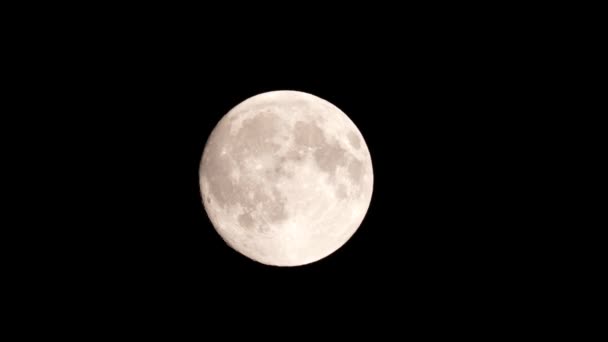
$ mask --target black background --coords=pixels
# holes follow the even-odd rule
[[[360,20],[332,25],[331,15],[324,19],[333,29],[317,26],[316,20],[255,22],[214,24],[205,20],[137,16],[138,20],[98,21],[80,32],[73,23],[60,32],[40,33],[45,59],[41,68],[42,86],[56,90],[47,102],[60,110],[54,121],[65,122],[62,151],[68,151],[69,171],[60,173],[76,189],[61,186],[59,191],[70,199],[64,228],[51,234],[63,244],[52,253],[63,257],[62,262],[50,262],[55,280],[81,295],[85,304],[92,300],[117,308],[151,312],[167,311],[198,315],[209,308],[230,308],[234,302],[246,317],[262,306],[287,314],[311,308],[320,314],[365,316],[384,305],[422,317],[435,314],[437,310],[455,315],[469,309],[481,314],[515,298],[524,284],[512,274],[521,271],[522,257],[528,237],[514,213],[526,209],[517,200],[518,177],[524,170],[512,162],[527,119],[519,106],[532,80],[521,80],[521,66],[527,55],[506,48],[510,42],[503,29],[483,20],[472,23],[432,12],[420,19],[413,15],[378,20],[379,25]],[[322,97],[342,109],[361,130],[371,153],[374,170],[374,192],[369,210],[361,227],[348,243],[325,259],[306,266],[289,268],[265,266],[250,260],[228,247],[214,230],[202,206],[198,182],[198,169],[205,142],[218,120],[240,101],[262,92],[283,89],[304,91]]]
[[[452,56],[446,66],[439,52],[408,55],[404,50],[393,56],[388,52],[372,59],[352,51],[316,53],[314,45],[301,47],[294,48],[272,58],[250,57],[246,52],[230,61],[201,61],[197,55],[160,61],[133,62],[134,73],[129,67],[119,68],[129,76],[122,75],[115,81],[124,84],[108,89],[109,104],[121,108],[111,114],[110,130],[99,146],[104,151],[108,140],[112,149],[109,167],[119,180],[112,195],[118,198],[120,216],[111,216],[110,246],[118,244],[122,248],[114,265],[130,279],[158,282],[156,286],[176,290],[184,288],[196,294],[199,287],[216,286],[222,291],[240,283],[252,288],[275,288],[278,293],[329,291],[335,295],[380,296],[394,290],[401,296],[408,287],[421,291],[423,296],[435,296],[434,291],[473,291],[481,280],[484,285],[496,271],[496,250],[503,247],[504,217],[496,214],[496,191],[504,186],[505,178],[496,176],[505,166],[496,160],[495,134],[501,135],[501,104],[490,102],[494,94],[478,71],[467,70],[472,61],[456,62]],[[205,141],[218,120],[240,101],[261,92],[282,89],[300,90],[325,98],[346,112],[360,129],[369,147],[373,160],[375,183],[371,205],[363,225],[349,243],[328,258],[308,266],[286,269],[264,266],[251,261],[229,248],[214,231],[202,207],[198,184],[198,168]],[[287,288],[278,285],[289,281]]]

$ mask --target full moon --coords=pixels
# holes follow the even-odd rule
[[[244,100],[225,114],[212,131],[204,148],[199,171],[200,189],[205,210],[215,230],[228,245],[241,254],[262,264],[278,266],[297,266],[312,263],[327,257],[343,246],[359,228],[368,210],[372,196],[374,178],[370,153],[361,132],[347,115],[333,104],[317,96],[303,92],[286,90],[262,93]]]

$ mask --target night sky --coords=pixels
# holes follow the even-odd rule
[[[423,316],[438,308],[453,310],[474,303],[481,306],[510,299],[522,284],[509,276],[522,264],[522,242],[527,241],[525,225],[512,214],[524,208],[517,199],[518,178],[525,170],[510,162],[520,137],[512,128],[526,124],[524,113],[513,101],[519,94],[517,62],[495,43],[501,33],[485,33],[473,27],[446,25],[426,25],[424,19],[400,26],[387,19],[383,30],[345,28],[313,34],[308,26],[290,30],[271,25],[254,33],[244,29],[219,35],[217,26],[198,27],[198,22],[173,20],[170,25],[138,25],[114,31],[94,29],[62,43],[52,43],[49,50],[74,52],[58,59],[65,68],[49,68],[51,76],[65,83],[66,112],[78,114],[64,121],[70,134],[64,144],[74,151],[77,163],[68,176],[77,187],[69,212],[74,229],[62,235],[63,274],[78,280],[87,293],[119,304],[182,311],[195,311],[227,301],[275,307],[314,307],[328,316],[350,312],[349,304],[360,308],[350,313],[358,317],[363,305],[393,305],[400,310],[413,307]],[[213,228],[203,208],[199,191],[198,169],[206,139],[223,114],[248,97],[271,90],[298,90],[322,97],[343,110],[360,130],[371,153],[374,170],[374,191],[369,210],[359,230],[342,248],[323,260],[302,267],[282,268],[258,264],[228,247]]]

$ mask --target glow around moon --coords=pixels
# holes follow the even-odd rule
[[[222,118],[211,133],[204,150],[199,171],[201,192],[205,210],[217,232],[228,245],[249,258],[264,264],[280,266],[296,266],[315,262],[333,253],[347,242],[360,226],[369,208],[373,189],[373,173],[370,153],[360,132],[346,114],[329,102],[311,94],[294,91],[273,91],[254,96],[240,103]]]

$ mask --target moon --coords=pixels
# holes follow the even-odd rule
[[[371,202],[374,177],[370,153],[362,134],[350,118],[335,105],[317,96],[299,91],[282,90],[262,93],[246,99],[237,105],[221,118],[211,133],[204,148],[199,170],[199,183],[204,208],[215,230],[230,247],[248,258],[263,264],[277,266],[298,266],[313,263],[330,255],[343,246],[356,232],[365,218]]]

